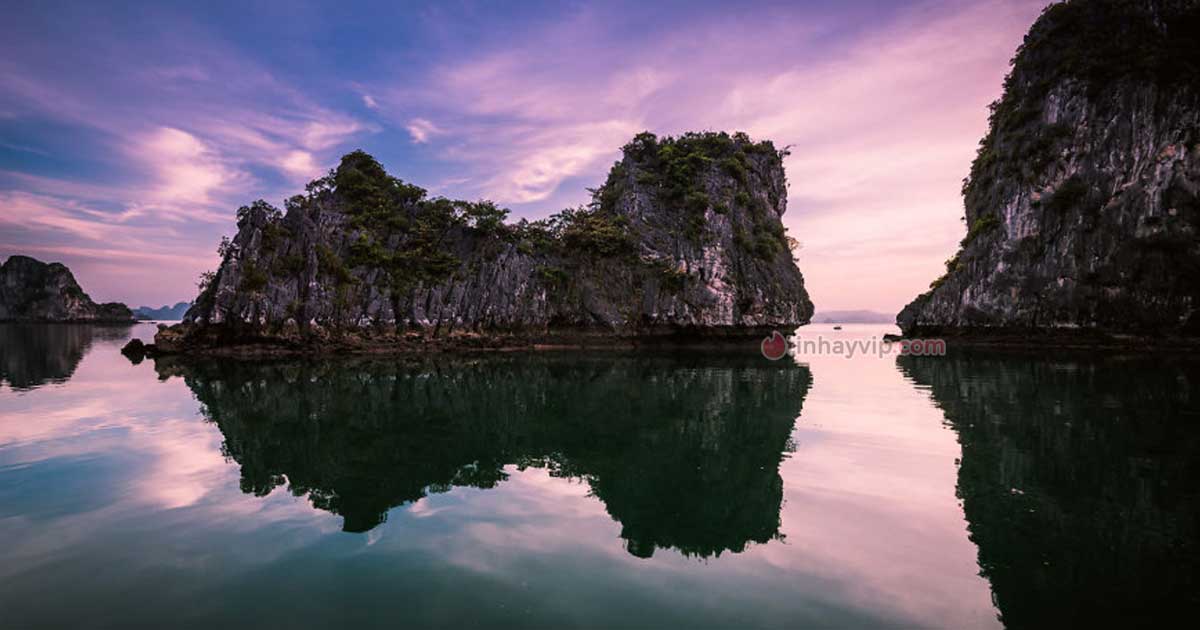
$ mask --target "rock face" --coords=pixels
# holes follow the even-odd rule
[[[961,333],[987,335],[1034,331],[1200,337],[1200,45],[1200,3],[1194,1],[1077,0],[1050,6],[1032,28],[1016,57],[1002,97],[992,107],[991,126],[964,185],[967,233],[959,253],[947,262],[947,273],[901,312],[896,321],[908,335]]]
[[[506,212],[487,202],[467,203],[427,197],[424,190],[390,177],[374,159],[362,152],[349,153],[329,176],[308,184],[306,195],[288,199],[286,215],[262,201],[239,210],[238,235],[222,245],[223,261],[185,317],[185,324],[158,337],[164,351],[200,343],[221,344],[232,338],[297,342],[370,337],[374,343],[403,336],[505,335],[532,340],[627,339],[684,339],[762,335],[771,330],[791,331],[810,320],[812,309],[781,222],[787,195],[781,153],[769,142],[753,143],[743,134],[695,134],[660,139],[646,132],[631,141],[588,207],[568,210],[542,221],[505,223]]]
[[[125,305],[118,303],[96,304],[80,287],[67,267],[59,263],[46,263],[24,256],[11,256],[0,268],[0,321],[53,322],[129,323],[134,320],[132,313]]]

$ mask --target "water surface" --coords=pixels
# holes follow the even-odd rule
[[[13,627],[223,626],[228,627],[380,626],[665,627],[993,627],[1163,616],[1197,609],[1199,373],[1190,362],[1128,358],[978,355],[927,358],[812,356],[772,363],[758,355],[571,353],[261,363],[148,361],[133,365],[117,352],[128,336],[150,337],[152,325],[127,328],[0,326],[0,611]],[[869,339],[885,328],[811,326],[801,335]]]

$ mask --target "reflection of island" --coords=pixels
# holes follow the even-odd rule
[[[126,335],[129,326],[110,326],[83,324],[34,324],[0,323],[0,383],[6,383],[14,389],[26,389],[36,387],[47,382],[61,382],[70,378],[95,339],[116,339]]]
[[[583,479],[622,527],[629,552],[646,558],[662,546],[701,556],[742,551],[749,542],[767,542],[778,535],[782,488],[778,467],[812,378],[807,368],[751,358],[690,360],[547,354],[411,362],[371,361],[251,364],[213,362],[178,366],[159,359],[160,372],[182,373],[209,418],[224,432],[226,453],[242,466],[242,490],[261,495],[286,482],[295,493],[307,493],[315,506],[343,516],[345,531],[367,531],[383,521],[388,509],[455,486],[490,488],[505,479],[504,465],[547,467],[554,475]]]
[[[1002,619],[1008,627],[1087,627],[1133,621],[1148,625],[1155,619],[1184,619],[1200,607],[1200,364],[1156,360],[1046,360],[969,356],[937,358],[901,357],[898,366],[919,385],[928,386],[963,446],[958,485],[972,540],[978,545],[980,570],[990,581]]]

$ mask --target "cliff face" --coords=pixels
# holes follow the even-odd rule
[[[647,132],[629,143],[590,205],[535,222],[504,223],[506,212],[487,202],[467,203],[426,197],[425,191],[388,176],[374,159],[361,152],[350,153],[328,177],[310,183],[306,195],[290,198],[285,215],[262,201],[239,211],[238,234],[222,247],[223,261],[186,316],[184,328],[192,340],[216,330],[264,338],[309,339],[348,331],[379,336],[418,331],[424,336],[468,332],[500,332],[546,339],[587,336],[646,338],[761,334],[772,329],[789,330],[808,322],[813,310],[781,224],[787,197],[781,154],[769,142],[753,143],[742,134],[696,134],[660,139]]]
[[[46,263],[24,256],[11,256],[0,268],[0,321],[13,321],[94,322],[101,323],[134,321],[132,313],[125,305],[118,303],[96,304],[80,287],[67,267],[59,263]]]
[[[994,104],[990,128],[963,188],[968,232],[958,253],[947,262],[947,273],[899,314],[898,323],[906,334],[975,333],[1040,329],[1197,336],[1200,329],[1200,70],[1200,2],[1184,1],[1077,0],[1049,7],[1031,30],[1015,58],[1002,98]]]

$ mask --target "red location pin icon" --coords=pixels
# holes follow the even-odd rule
[[[785,337],[777,331],[773,331],[771,336],[764,338],[761,343],[761,351],[764,357],[770,360],[776,360],[780,359],[786,354],[787,348],[787,343]]]

